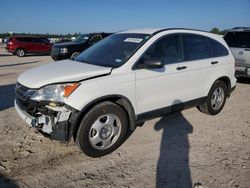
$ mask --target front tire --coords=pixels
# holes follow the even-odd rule
[[[71,55],[71,59],[73,59],[79,55],[81,53],[79,52],[75,52]]]
[[[215,82],[211,88],[207,97],[207,99],[205,103],[199,106],[198,107],[199,110],[205,114],[214,115],[218,114],[223,108],[225,104],[227,96],[227,91],[228,91],[226,83],[222,81],[219,80]]]
[[[100,157],[108,154],[112,152],[120,146],[124,142],[128,128],[128,120],[126,112],[119,106],[111,102],[105,102],[98,104],[91,109],[85,116],[82,121],[78,130],[76,138],[76,143],[82,152],[91,157]]]
[[[15,54],[19,57],[24,57],[26,53],[25,52],[23,49],[20,48],[16,50]]]

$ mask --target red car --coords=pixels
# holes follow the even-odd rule
[[[9,38],[9,39],[6,46],[6,50],[11,53],[20,57],[22,57],[26,55],[27,54],[50,54],[52,44],[48,42],[49,41],[38,37],[20,36],[13,36]]]

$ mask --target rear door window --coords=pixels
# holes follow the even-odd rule
[[[37,43],[44,43],[46,42],[41,39],[37,38],[32,38],[32,42]]]
[[[211,49],[207,39],[207,37],[199,35],[191,34],[184,34],[184,38],[186,49],[186,60],[197,60],[204,59],[212,57],[212,49]]]
[[[17,37],[16,40],[23,42],[32,42],[31,38],[29,37]]]
[[[224,38],[227,43],[229,47],[246,48],[250,48],[250,34],[249,30],[248,32],[240,32],[236,31],[238,32],[228,32],[225,36]]]

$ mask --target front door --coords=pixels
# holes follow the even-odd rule
[[[188,88],[189,83],[185,75],[189,72],[187,67],[186,62],[183,62],[184,56],[183,44],[181,35],[176,34],[171,34],[173,35],[168,35],[160,39],[156,42],[150,47],[139,61],[137,65],[136,76],[136,89],[137,111],[139,114],[150,111],[159,109],[165,107],[180,103],[189,100],[189,95],[187,94],[189,87]],[[151,69],[139,68],[143,61],[150,60],[159,60],[164,63],[164,67],[160,69]]]

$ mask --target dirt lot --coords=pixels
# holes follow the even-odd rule
[[[183,187],[192,187],[196,182],[200,182],[204,188],[211,187],[239,187],[250,188],[250,80],[242,80],[237,84],[237,88],[227,102],[222,112],[216,116],[204,115],[194,108],[149,121],[142,127],[138,127],[134,132],[120,148],[111,154],[104,157],[95,159],[87,157],[78,150],[73,141],[67,145],[48,140],[34,130],[29,128],[17,115],[13,106],[15,82],[19,74],[28,69],[50,62],[51,58],[47,56],[32,56],[20,58],[7,54],[0,53],[0,88],[0,187],[96,187]]]

